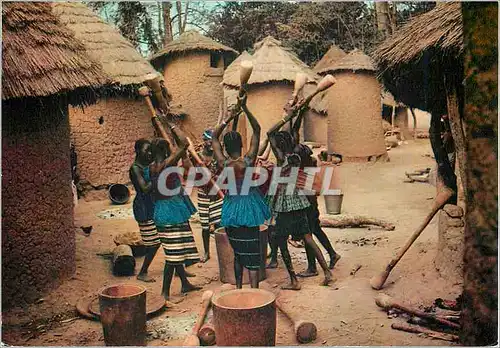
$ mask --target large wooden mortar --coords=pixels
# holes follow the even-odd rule
[[[220,228],[215,231],[215,237],[219,266],[219,277],[221,282],[235,285],[236,283],[234,271],[234,253],[224,228]],[[268,239],[268,233],[267,226],[263,225],[260,228],[260,241],[261,263],[259,271],[259,279],[261,281],[266,279],[266,269],[265,267],[266,263]],[[243,284],[248,284],[250,283],[248,271],[244,269],[243,276]]]
[[[146,346],[146,288],[132,284],[119,284],[106,287],[99,291],[99,304],[105,344],[108,346]]]
[[[239,289],[220,293],[212,298],[214,328],[218,346],[275,346],[276,340],[276,298],[274,294],[268,291],[260,289]]]

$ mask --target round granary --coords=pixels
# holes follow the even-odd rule
[[[355,50],[329,68],[329,72],[334,75],[337,82],[327,93],[328,113],[328,152],[342,155],[344,160],[367,158],[371,156],[379,156],[386,153],[381,118],[381,87],[376,78],[373,65],[369,57],[357,50]]]

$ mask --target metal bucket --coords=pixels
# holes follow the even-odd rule
[[[113,203],[116,204],[120,204],[118,205],[124,204],[128,202],[130,198],[130,192],[127,186],[122,184],[111,184],[108,189],[108,196]]]
[[[260,289],[241,289],[224,292],[216,296],[212,299],[213,311],[213,320],[217,346],[275,346],[276,340],[276,298],[273,293]]]
[[[234,253],[224,228],[220,228],[215,231],[215,238],[219,267],[219,277],[221,282],[235,285],[236,283],[234,271]],[[267,256],[268,234],[267,226],[263,225],[260,228],[260,241],[261,263],[259,271],[259,279],[261,281],[266,279],[266,260]],[[243,275],[243,284],[248,284],[250,283],[248,271],[244,270]]]
[[[325,204],[325,209],[327,213],[327,214],[336,215],[341,213],[341,210],[343,198],[343,194],[341,193],[337,195],[326,195],[324,196]]]
[[[137,285],[129,284],[119,284],[106,287],[99,291],[99,305],[101,316],[101,321],[103,329],[104,339],[106,346],[146,346],[146,288]]]

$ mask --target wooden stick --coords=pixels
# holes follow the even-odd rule
[[[192,330],[192,334],[184,340],[183,346],[200,346],[200,341],[198,337],[198,333],[203,323],[208,312],[211,301],[213,295],[213,291],[208,290],[203,293],[202,298],[202,306],[196,323]]]
[[[283,306],[277,298],[276,300],[276,306],[294,326],[294,331],[296,339],[299,343],[309,343],[316,339],[317,335],[317,328],[315,324],[311,322],[300,320],[295,320],[289,312],[285,310]]]
[[[389,296],[385,294],[380,294],[376,297],[375,301],[378,306],[387,310],[394,308],[405,312],[418,317],[427,319],[432,320],[438,323],[454,329],[460,329],[460,325],[435,315],[421,311],[417,309],[409,307],[399,303],[395,300]]]
[[[363,216],[353,216],[339,215],[337,216],[320,217],[320,223],[322,227],[341,228],[345,228],[349,227],[354,228],[373,225],[374,226],[379,226],[388,231],[391,231],[395,229],[395,225],[391,223],[385,221]]]
[[[418,228],[413,234],[404,246],[399,252],[395,258],[387,265],[385,270],[378,275],[371,278],[370,283],[373,289],[380,290],[383,286],[389,275],[392,270],[410,247],[414,242],[420,235],[430,222],[436,214],[448,201],[452,197],[454,193],[453,191],[447,188],[443,188],[443,190],[437,195],[435,200],[434,205],[430,212]]]
[[[425,334],[432,338],[453,342],[459,341],[459,336],[456,335],[443,333],[432,330],[415,325],[410,325],[402,323],[392,323],[390,328],[397,330],[413,333],[420,333]]]

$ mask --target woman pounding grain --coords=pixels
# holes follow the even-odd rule
[[[259,148],[260,134],[261,129],[259,123],[246,106],[246,94],[239,100],[239,104],[245,113],[253,131],[249,150],[242,158],[242,139],[240,134],[234,130],[225,134],[223,141],[228,158],[223,153],[219,137],[227,125],[237,113],[232,113],[229,119],[216,128],[213,137],[213,144],[214,153],[220,167],[224,168],[226,173],[233,170],[236,181],[237,194],[226,194],[223,202],[221,224],[225,229],[230,243],[234,251],[235,260],[234,265],[236,284],[238,289],[242,289],[243,268],[248,269],[252,288],[258,288],[259,280],[259,270],[261,262],[260,241],[260,227],[270,216],[270,212],[258,188],[252,186],[247,193],[241,191],[247,169],[253,171]]]
[[[282,289],[289,290],[300,290],[300,285],[294,271],[287,245],[288,236],[291,235],[293,240],[304,240],[305,244],[313,251],[324,272],[325,277],[322,285],[327,285],[331,282],[332,276],[327,264],[319,248],[312,238],[311,232],[308,221],[307,210],[310,206],[308,199],[295,188],[291,194],[288,194],[286,184],[280,184],[277,189],[275,201],[273,205],[273,210],[277,213],[276,224],[276,234],[282,257],[290,276],[291,283],[282,287]],[[290,172],[292,167],[300,167],[300,157],[294,153],[296,145],[295,141],[290,132],[280,130],[288,121],[292,119],[296,111],[288,104],[286,109],[287,115],[267,132],[273,152],[277,160],[278,166],[282,167],[285,173]]]
[[[136,156],[134,162],[130,168],[129,173],[130,178],[136,192],[136,195],[133,204],[133,209],[134,217],[139,226],[141,236],[143,243],[146,248],[146,253],[143,264],[139,273],[136,279],[146,282],[155,282],[154,278],[148,277],[148,269],[161,243],[154,221],[154,203],[151,194],[151,189],[152,185],[144,179],[144,170],[149,166],[152,161],[151,144],[149,140],[145,139],[138,139],[135,144],[135,150]]]
[[[193,234],[188,220],[197,210],[182,188],[180,176],[176,173],[171,173],[165,177],[160,173],[170,167],[175,167],[177,163],[184,155],[188,146],[187,140],[183,133],[174,126],[169,126],[178,149],[173,154],[170,148],[168,142],[161,138],[155,139],[152,144],[152,152],[154,161],[145,172],[145,179],[151,181],[153,196],[155,201],[154,220],[158,230],[162,246],[165,253],[165,262],[162,294],[167,301],[170,296],[170,286],[175,271],[180,278],[182,286],[181,291],[183,293],[200,289],[189,282],[187,278],[184,266],[192,265],[200,261]],[[163,194],[164,188],[177,192],[167,195]]]

